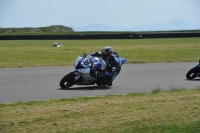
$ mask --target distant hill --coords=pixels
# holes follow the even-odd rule
[[[101,24],[96,23],[84,26],[77,27],[77,26],[70,25],[66,26],[60,25],[54,25],[46,27],[36,27],[12,28],[0,28],[0,35],[48,35],[72,35],[79,34],[77,35],[84,34],[108,34],[117,33],[117,34],[129,32],[137,33],[150,32],[172,32],[195,31],[200,31],[200,23],[198,24],[193,24],[188,22],[184,20],[175,20],[168,23],[158,23],[150,25],[142,25],[133,27],[115,26],[108,26]]]
[[[102,24],[98,24],[96,23],[84,26],[76,27],[78,26],[69,26],[71,27],[76,31],[164,31],[181,30],[200,30],[200,23],[198,24],[193,24],[181,19],[179,20],[175,20],[168,23],[158,23],[151,25],[143,25],[132,27],[116,26],[118,27],[111,26],[107,26]]]
[[[36,35],[45,34],[63,34],[71,32],[75,32],[74,31],[72,28],[61,25],[51,25],[53,26],[44,27],[40,27],[34,28],[30,27],[18,28],[0,28],[0,35],[21,35],[19,34],[25,35],[23,34],[28,35],[26,34],[30,35],[29,34],[31,35],[36,34]]]

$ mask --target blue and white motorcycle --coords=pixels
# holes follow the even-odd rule
[[[93,85],[104,86],[106,82],[106,77],[104,77],[100,74],[106,69],[106,64],[102,58],[95,56],[88,55],[84,55],[82,56],[78,56],[76,60],[74,65],[75,67],[74,71],[71,72],[66,75],[62,78],[60,82],[60,86],[62,89],[66,89],[74,85]],[[124,58],[120,58],[118,54],[117,53],[113,53],[115,54],[115,58],[117,59],[121,66],[126,62],[126,59]]]
[[[188,80],[191,80],[198,77],[200,78],[200,61],[199,59],[199,64],[192,68],[187,72],[186,77]]]

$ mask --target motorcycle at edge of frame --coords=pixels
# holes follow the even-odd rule
[[[94,85],[96,84],[98,86],[105,86],[106,82],[107,79],[100,74],[106,70],[106,64],[104,60],[100,57],[92,56],[84,54],[82,56],[78,56],[75,61],[74,66],[75,67],[73,71],[68,73],[68,74],[63,77],[60,82],[60,86],[62,89],[66,89],[71,87],[74,85]],[[126,59],[124,58],[120,58],[118,54],[115,52],[113,52],[117,61],[118,61],[121,66],[126,62]]]
[[[200,61],[199,59],[199,64],[192,68],[187,72],[186,77],[188,80],[191,80],[198,77],[200,78]]]

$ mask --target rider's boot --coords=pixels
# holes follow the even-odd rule
[[[112,86],[112,78],[108,78],[106,82],[107,86]]]

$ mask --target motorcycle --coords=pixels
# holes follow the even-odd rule
[[[194,67],[187,72],[186,77],[188,80],[191,80],[195,78],[200,77],[200,61],[199,59],[199,64]]]
[[[75,67],[74,70],[63,77],[60,82],[60,86],[62,89],[66,89],[71,87],[74,85],[92,85],[105,86],[105,85],[107,78],[102,76],[101,73],[105,71],[106,69],[106,64],[104,60],[101,57],[97,56],[92,56],[83,54],[82,56],[78,56],[75,61],[74,66]],[[126,59],[124,58],[120,58],[118,54],[115,52],[113,52],[117,61],[118,61],[121,66],[126,62]]]

